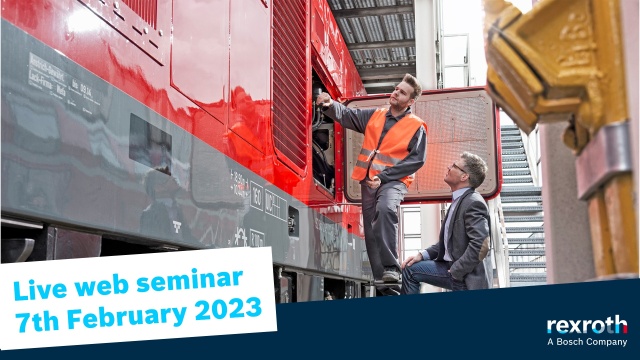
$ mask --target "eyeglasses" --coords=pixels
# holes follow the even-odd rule
[[[455,162],[450,166],[447,168],[450,169],[453,167],[457,168],[457,169],[466,174],[467,174],[467,172],[457,165],[456,166]]]

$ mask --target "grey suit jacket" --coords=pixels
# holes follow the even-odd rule
[[[452,276],[456,279],[464,279],[466,285],[469,290],[490,288],[483,261],[488,251],[490,243],[489,220],[488,208],[482,196],[472,188],[468,190],[461,196],[452,216],[449,227],[449,237],[447,245],[453,260],[450,270]],[[442,226],[439,237],[439,242],[426,249],[430,258],[436,261],[443,261],[445,251],[444,242],[444,226]]]

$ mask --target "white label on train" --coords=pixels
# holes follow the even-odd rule
[[[275,194],[268,190],[265,190],[265,211],[266,213],[284,221],[287,221],[286,217],[287,207],[287,201]]]
[[[263,206],[262,195],[264,190],[262,186],[259,185],[252,181],[250,182],[251,190],[251,206],[261,211],[263,211]]]
[[[248,247],[149,254],[7,264],[0,265],[0,349],[4,350],[118,342],[277,331],[277,327],[272,270],[271,247],[255,248]]]

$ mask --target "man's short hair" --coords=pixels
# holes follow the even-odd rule
[[[410,74],[407,73],[404,77],[402,81],[407,83],[412,87],[414,91],[411,95],[411,98],[415,100],[421,95],[422,91],[422,87],[419,82],[415,77]]]
[[[464,169],[469,176],[469,182],[472,187],[475,188],[479,187],[484,181],[488,167],[485,161],[477,155],[467,152],[462,152],[461,157],[465,162]]]

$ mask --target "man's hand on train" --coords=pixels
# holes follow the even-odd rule
[[[333,104],[333,100],[329,94],[324,92],[323,92],[317,97],[316,102],[317,105],[322,105],[325,107],[331,106]]]
[[[419,253],[413,256],[406,259],[405,260],[401,265],[401,268],[404,269],[406,265],[407,266],[410,266],[417,262],[422,261],[423,259],[423,257],[421,253],[419,251]]]

